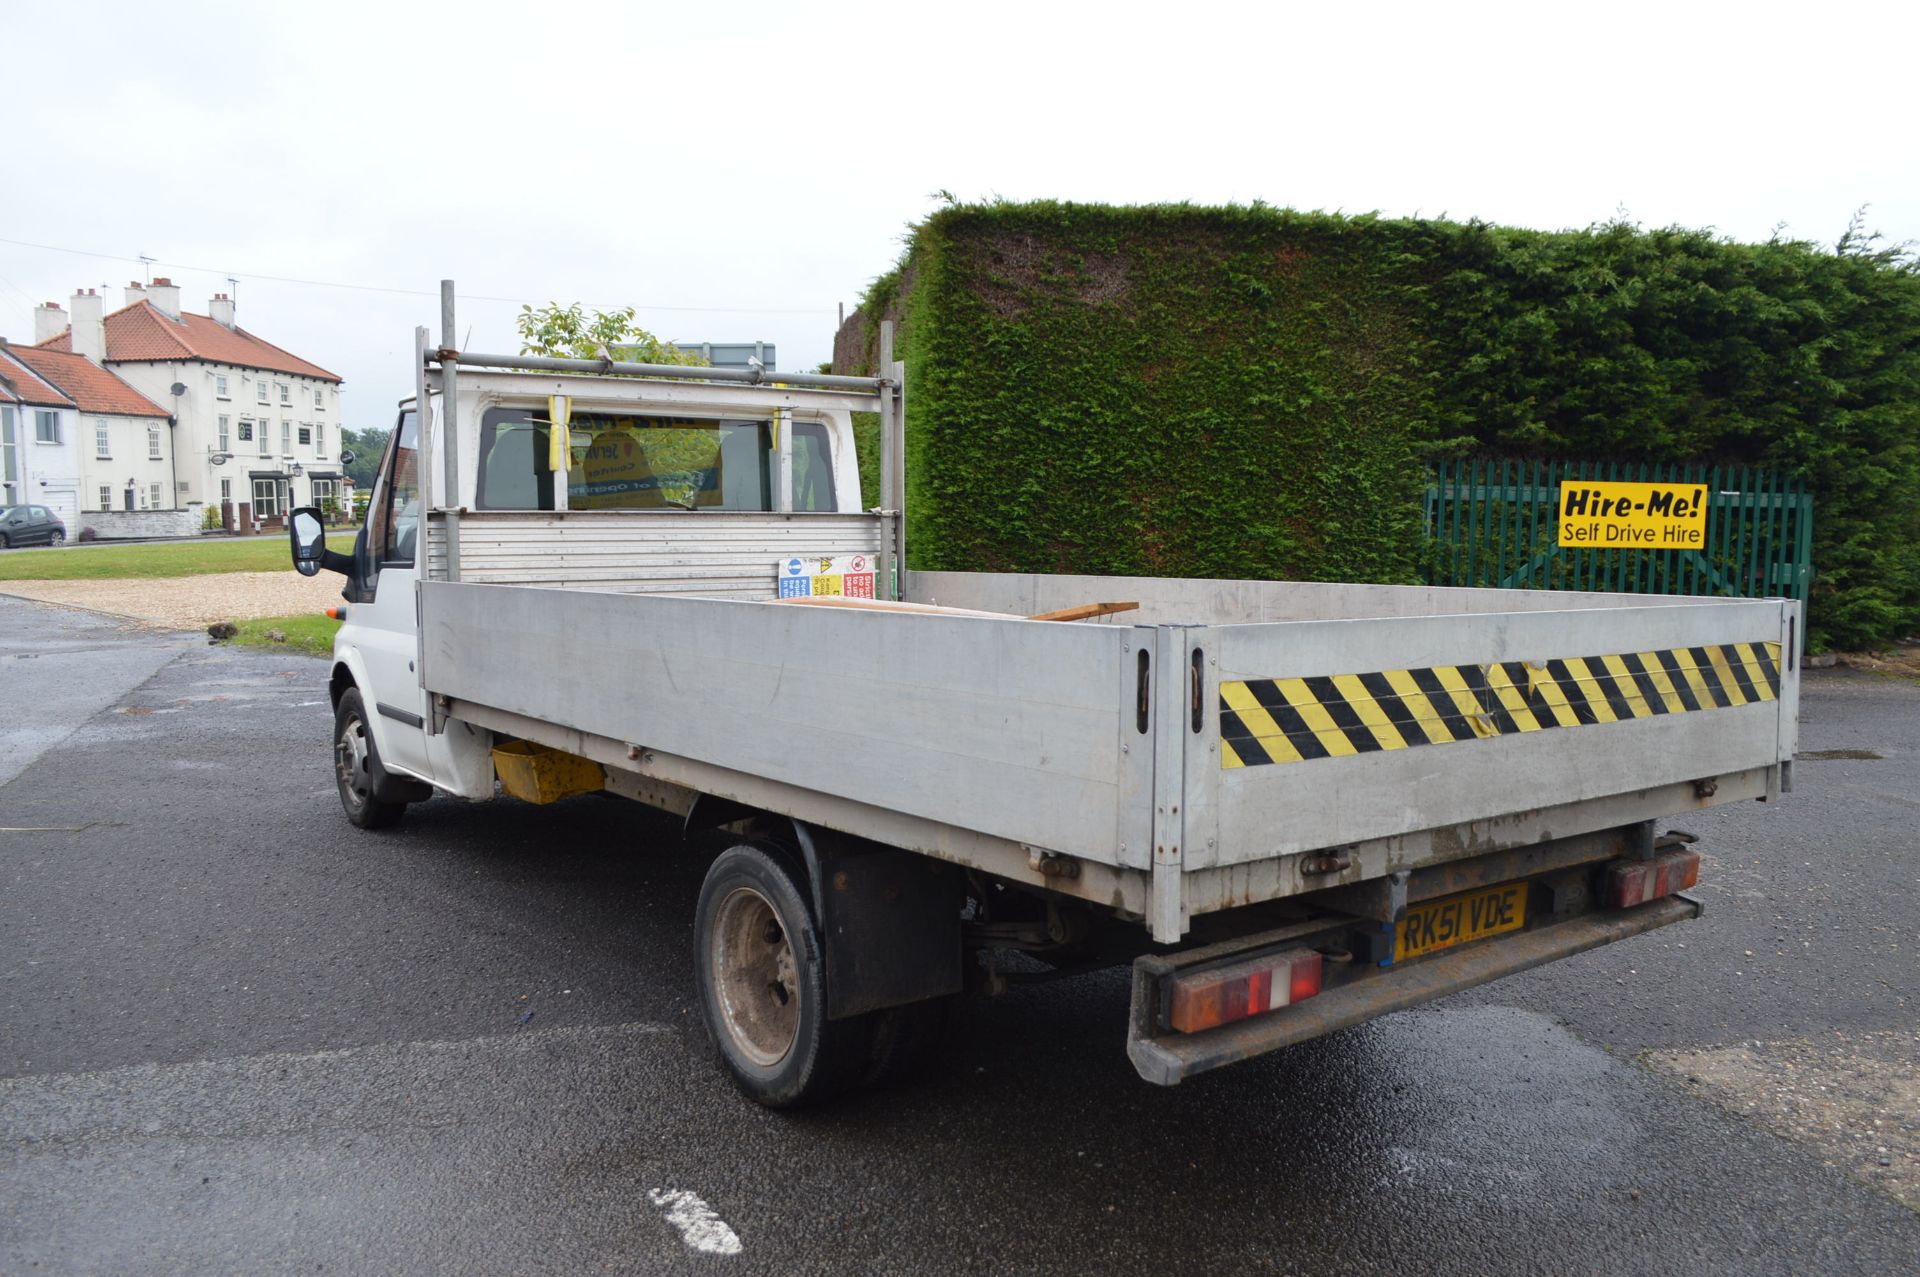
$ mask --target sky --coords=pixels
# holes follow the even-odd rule
[[[1750,241],[1776,233],[1831,245],[1859,207],[1889,242],[1920,241],[1920,162],[1909,142],[1912,12],[1892,5],[1640,4],[1002,4],[609,4],[533,5],[0,3],[11,114],[0,217],[0,337],[31,341],[33,305],[105,285],[111,311],[129,279],[170,276],[200,314],[212,292],[235,292],[241,326],[341,375],[348,426],[385,426],[410,386],[413,327],[439,325],[438,280],[456,280],[464,349],[517,352],[513,318],[522,302],[637,307],[640,323],[669,340],[774,341],[782,369],[809,368],[830,357],[838,305],[850,311],[944,189],[964,199],[1227,203],[1468,218],[1551,230],[1625,217],[1646,226],[1687,225]]]

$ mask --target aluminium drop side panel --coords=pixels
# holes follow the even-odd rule
[[[422,588],[422,630],[432,676],[429,691],[757,776],[1111,865],[1122,838],[1123,732],[1123,647],[1129,632],[1117,628],[859,611],[697,598],[427,581]]]
[[[1794,704],[1798,668],[1787,665],[1781,640],[1790,603],[1770,600],[1364,620],[1223,626],[1213,630],[1221,683],[1359,675],[1516,662],[1534,663],[1730,644],[1753,644],[1762,658],[1778,653],[1780,694],[1742,704],[1707,704],[1698,710],[1495,734],[1369,752],[1237,766],[1216,753],[1217,865],[1230,865],[1411,833],[1761,768],[1781,762],[1792,733],[1782,725]],[[1219,699],[1209,708],[1210,733],[1220,734],[1223,707]],[[1665,805],[1634,817],[1646,819],[1672,813]],[[1649,805],[1671,801],[1648,795]]]

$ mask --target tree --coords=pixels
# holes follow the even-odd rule
[[[709,362],[698,353],[680,350],[671,343],[659,339],[636,323],[634,307],[610,311],[586,311],[579,302],[563,308],[556,302],[538,309],[524,304],[515,322],[522,341],[521,354],[574,359],[615,359],[630,362],[703,366]]]
[[[359,431],[342,428],[343,447],[353,453],[353,461],[343,467],[345,473],[361,492],[370,492],[373,485],[391,433],[390,429],[371,428]]]

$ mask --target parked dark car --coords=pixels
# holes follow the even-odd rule
[[[40,544],[61,545],[67,538],[64,523],[45,506],[37,505],[0,506],[0,549]]]

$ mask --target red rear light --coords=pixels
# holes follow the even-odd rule
[[[1168,1027],[1183,1033],[1196,1032],[1292,1005],[1319,994],[1322,982],[1322,955],[1310,949],[1295,948],[1246,960],[1227,966],[1180,975],[1171,980]]]
[[[1625,908],[1668,896],[1695,886],[1698,881],[1700,858],[1697,852],[1681,850],[1665,853],[1644,861],[1617,861],[1607,865],[1602,896],[1604,902],[1612,907]]]

